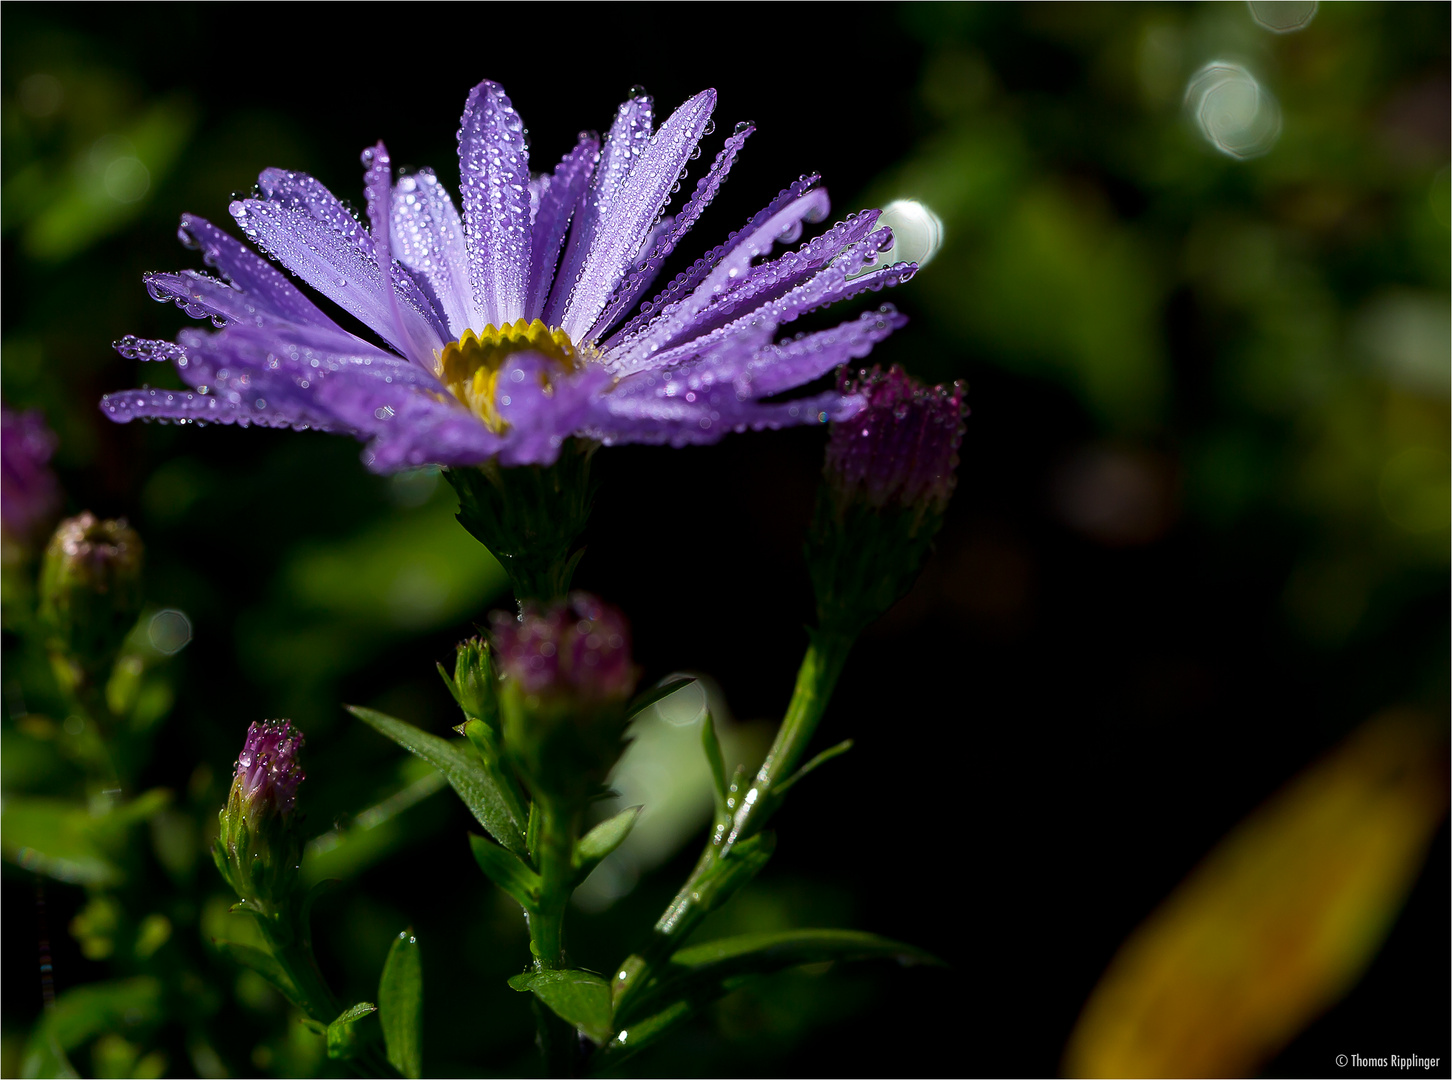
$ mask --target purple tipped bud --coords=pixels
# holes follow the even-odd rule
[[[492,626],[499,683],[503,748],[536,798],[547,797],[564,806],[579,807],[599,786],[623,749],[622,737],[628,717],[627,706],[639,674],[632,662],[628,626],[621,612],[586,593],[576,592],[550,605],[526,604],[518,618],[496,612]]]
[[[295,807],[297,788],[306,776],[298,764],[297,754],[304,744],[304,736],[286,720],[253,722],[249,728],[243,750],[239,753],[234,772],[234,784],[241,799],[255,813],[275,812],[282,815],[290,814]]]
[[[498,611],[491,620],[499,670],[528,694],[540,696],[564,696],[587,702],[624,702],[634,691],[637,673],[631,659],[629,629],[621,611],[584,592],[572,592],[565,601],[550,605],[527,604],[517,618]]]
[[[851,419],[833,423],[826,461],[826,476],[836,492],[846,500],[861,500],[875,507],[895,506],[921,508],[940,514],[946,507],[956,482],[957,453],[964,430],[964,384],[927,388],[895,365],[884,374],[878,367],[858,372],[855,377],[844,371],[838,385],[841,392],[866,397],[866,407]]]
[[[306,778],[296,759],[305,737],[285,719],[252,723],[236,762],[228,801],[219,814],[220,831],[213,849],[215,865],[243,902],[261,914],[276,914],[296,892],[301,851],[295,816],[298,786]]]
[[[56,446],[56,437],[46,426],[43,415],[37,410],[19,413],[0,405],[0,520],[7,536],[22,541],[30,538],[60,506],[61,495],[58,483],[48,464]]]

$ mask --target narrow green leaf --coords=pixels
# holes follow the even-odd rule
[[[475,860],[487,877],[508,894],[528,909],[533,909],[538,902],[542,885],[541,877],[517,857],[483,837],[471,833],[469,841]]]
[[[615,1034],[610,1043],[601,1048],[601,1064],[608,1062],[612,1066],[617,1065],[657,1041],[666,1034],[696,1014],[696,1007],[686,1000],[679,1000],[654,1014],[622,1028]]]
[[[720,822],[729,820],[728,799],[730,795],[722,751],[712,715],[708,709],[703,717],[701,734],[702,744],[712,776],[716,813],[716,820]]]
[[[633,717],[650,706],[697,680],[693,677],[679,677],[642,692],[627,705],[627,717]]]
[[[577,844],[574,860],[577,880],[581,880],[624,841],[634,827],[642,807],[633,806],[596,825]]]
[[[446,740],[426,732],[409,723],[363,707],[349,706],[348,711],[399,745],[439,769],[478,821],[504,847],[519,855],[525,854],[524,839],[509,812],[507,800],[476,755],[469,753]]]
[[[451,695],[458,704],[462,707],[462,703],[458,689],[454,679],[441,662],[436,662],[436,666],[439,673]]]
[[[626,1028],[632,1035],[625,1041],[638,1049],[648,1035],[652,1040],[663,1032],[666,1019],[672,1027],[684,1016],[677,1015],[683,1002],[691,1014],[754,977],[802,964],[886,958],[906,964],[941,965],[941,961],[919,948],[864,932],[834,929],[806,929],[740,935],[678,950],[647,989],[631,1005],[629,1014],[646,1018]]]
[[[501,755],[497,735],[485,722],[477,719],[470,719],[454,729],[464,735],[478,753],[490,778],[505,800],[507,809],[515,825],[522,833],[526,830],[528,818],[522,794],[506,767],[501,762]]]
[[[823,751],[815,756],[773,790],[772,795],[778,798],[801,779],[824,763],[849,751],[854,745],[853,740],[848,739]]]
[[[410,930],[405,930],[393,942],[383,968],[379,986],[378,1003],[379,1018],[383,1029],[388,1061],[405,1077],[416,1080],[421,1076],[422,986],[421,962],[417,940]]]
[[[291,979],[271,954],[262,949],[235,942],[217,940],[213,944],[236,963],[252,970],[264,978],[289,1000],[301,1007],[300,995]]]
[[[865,932],[841,929],[799,929],[738,935],[684,948],[673,954],[666,969],[667,978],[673,972],[719,976],[725,974],[758,973],[801,964],[886,957],[907,964],[942,966],[942,961],[918,947]]]
[[[360,1033],[355,1029],[356,1022],[377,1011],[377,1006],[370,1002],[359,1002],[342,1013],[325,1029],[328,1058],[338,1060],[348,1060],[355,1056],[359,1048]]]
[[[525,973],[508,979],[510,987],[518,991],[531,991],[562,1019],[576,1027],[598,1044],[604,1044],[612,1038],[610,985],[601,976],[587,971],[567,969]]]

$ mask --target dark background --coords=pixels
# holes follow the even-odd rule
[[[779,817],[779,853],[736,917],[742,928],[829,923],[873,930],[929,947],[950,964],[942,972],[866,967],[777,977],[731,999],[636,1067],[659,1075],[1045,1075],[1055,1072],[1078,1011],[1120,943],[1238,820],[1379,709],[1410,704],[1445,722],[1447,699],[1448,6],[1325,7],[1299,34],[1269,35],[1242,5],[827,6],[81,7],[4,6],[3,386],[8,404],[45,410],[69,510],[128,516],[148,542],[148,597],[188,613],[195,639],[167,668],[177,699],[141,783],[175,788],[199,823],[216,811],[247,722],[287,714],[308,733],[307,818],[317,833],[398,786],[399,754],[339,711],[338,701],[370,704],[444,732],[452,707],[431,669],[503,594],[499,577],[449,516],[448,489],[368,475],[348,439],[310,434],[106,424],[93,404],[102,393],[173,376],[118,358],[107,346],[124,333],[169,337],[187,318],[146,298],[141,272],[197,265],[173,240],[183,210],[229,225],[226,203],[268,165],[304,169],[358,204],[361,148],[384,137],[395,161],[453,171],[455,122],[468,89],[483,76],[502,82],[531,130],[534,168],[552,165],[582,127],[604,127],[632,83],[645,83],[663,112],[707,84],[719,89],[718,125],[759,124],[729,182],[683,249],[682,267],[803,171],[821,170],[838,213],[907,195],[943,216],[948,244],[915,281],[889,295],[913,320],[872,359],[971,385],[959,485],[938,549],[918,588],[861,641],[819,739],[857,747],[807,783]],[[811,602],[800,550],[821,456],[820,431],[734,436],[706,449],[613,448],[596,457],[605,484],[577,581],[627,610],[647,679],[684,669],[709,672],[740,719],[777,716],[790,690]],[[469,863],[464,809],[446,793],[406,812],[398,838],[318,909],[324,968],[366,998],[391,934],[409,922],[423,941],[430,1073],[533,1070],[527,1004],[502,986],[525,956],[524,928]],[[1325,1075],[1335,1053],[1451,1055],[1446,825],[1384,947],[1356,988],[1264,1068],[1269,1075]],[[1285,120],[1280,142],[1261,159],[1239,162],[1210,149],[1180,108],[1192,72],[1229,50],[1275,89]],[[576,959],[604,971],[643,935],[690,865],[692,845],[610,910],[570,915]],[[298,1065],[276,1003],[222,986],[209,1036],[230,1070],[285,1073]],[[6,1069],[38,1012],[33,875],[4,865]],[[85,900],[79,887],[46,885],[59,989],[107,977],[63,929]],[[95,193],[118,132],[149,170],[145,194],[120,204]],[[65,793],[62,767],[6,770],[8,792]],[[192,1073],[187,1032],[162,1025],[172,1075]],[[204,862],[187,880],[195,898],[221,892]]]

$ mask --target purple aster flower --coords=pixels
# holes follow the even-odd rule
[[[845,499],[860,499],[872,506],[922,507],[941,515],[955,487],[959,448],[965,428],[964,383],[956,382],[951,386],[926,387],[895,365],[884,374],[879,368],[860,371],[855,377],[844,372],[838,383],[843,394],[864,397],[867,405],[851,419],[833,424],[824,469],[829,482]]]
[[[304,744],[304,736],[286,720],[254,722],[249,726],[244,746],[237,759],[234,772],[234,792],[248,811],[257,816],[272,814],[289,815],[295,807],[297,788],[306,776],[298,764],[297,756]]]
[[[770,259],[773,246],[797,241],[805,224],[824,220],[829,201],[816,176],[800,178],[739,230],[642,303],[662,266],[723,183],[753,126],[739,124],[678,212],[664,213],[711,122],[716,92],[698,93],[656,127],[652,99],[636,93],[620,107],[605,140],[586,132],[552,171],[532,177],[523,123],[499,85],[485,81],[469,94],[458,135],[462,208],[431,170],[395,177],[382,142],[364,153],[366,224],[306,174],[268,169],[253,197],[233,202],[232,214],[258,248],[378,335],[381,345],[343,330],[267,261],[207,221],[186,215],[180,233],[221,276],[188,271],[146,275],[148,291],[223,329],[183,331],[175,343],[124,338],[117,347],[128,358],[172,362],[192,391],[136,390],[107,395],[101,405],[110,418],[221,422],[338,431],[367,441],[366,462],[380,472],[432,462],[447,465],[552,463],[571,434],[599,441],[683,444],[714,442],[727,432],[844,419],[860,408],[859,398],[834,390],[794,400],[777,399],[867,352],[904,320],[888,306],[822,331],[777,340],[778,330],[809,311],[911,278],[917,266],[878,258],[891,239],[874,209],[850,216],[810,241]]]
[[[5,406],[0,406],[0,520],[7,536],[22,540],[31,537],[59,508],[61,497],[59,485],[48,464],[57,444],[56,437],[47,427],[42,413],[38,409],[18,413]]]
[[[638,673],[632,661],[628,626],[622,612],[587,593],[575,591],[564,602],[548,605],[526,604],[518,617],[496,611],[491,622],[499,671],[527,694],[539,696],[565,696],[578,701],[623,703],[633,693]]]

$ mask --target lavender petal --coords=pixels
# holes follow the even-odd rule
[[[263,171],[258,181],[265,198],[234,201],[231,211],[251,239],[303,280],[353,314],[401,352],[420,363],[432,366],[432,350],[426,355],[414,355],[409,348],[411,339],[436,339],[438,349],[445,343],[414,295],[402,297],[401,316],[411,325],[408,334],[401,334],[395,326],[389,284],[378,267],[374,243],[368,233],[327,189],[307,174],[271,169]]]
[[[559,324],[574,341],[593,341],[588,335],[613,292],[655,226],[707,126],[716,102],[715,90],[706,90],[685,102],[661,126],[626,179],[608,212],[601,217],[597,232]]]
[[[745,280],[753,259],[768,252],[779,239],[793,241],[800,236],[803,221],[821,219],[827,213],[828,203],[826,192],[813,187],[787,203],[738,239],[692,292],[669,306],[630,339],[622,338],[609,349],[610,363],[620,373],[636,369],[643,360],[690,333],[697,316],[715,299]]]
[[[457,340],[466,329],[482,330],[485,321],[474,308],[463,224],[448,191],[431,170],[421,170],[415,175],[400,177],[394,188],[392,200],[392,237],[394,256],[423,279],[435,294],[449,340]]]
[[[232,402],[223,400],[213,395],[186,391],[143,388],[104,395],[100,403],[101,410],[113,421],[124,423],[136,419],[167,422],[236,424],[240,426],[286,427],[295,430],[335,431],[340,429],[327,417],[315,411],[291,402],[284,405],[275,405],[265,400],[262,409],[255,406],[255,400]]]
[[[394,261],[392,231],[392,178],[391,159],[383,142],[379,141],[374,147],[364,151],[362,158],[365,168],[365,197],[377,264],[381,276],[393,286],[384,290],[392,315],[395,334],[407,343],[405,354],[431,371],[435,370],[436,352],[444,343],[444,318],[423,295],[412,277],[403,266]],[[429,321],[406,318],[399,294],[413,296],[415,303],[435,316]]]
[[[686,271],[680,274],[635,317],[602,344],[604,349],[612,349],[618,344],[635,339],[651,322],[660,318],[661,313],[693,292],[722,259],[750,238],[770,219],[817,187],[821,179],[818,173],[803,176],[782,191],[742,229],[731,233],[726,241],[699,259]]]
[[[332,326],[337,325],[271,264],[231,236],[204,219],[193,215],[183,215],[179,235],[185,244],[199,248],[206,264],[217,269],[236,287],[279,320],[296,323]]]
[[[641,250],[649,253],[631,269],[617,289],[587,336],[596,340],[637,303],[654,281],[661,267],[715,196],[746,140],[756,130],[751,124],[742,124],[726,141],[707,174],[700,179],[692,196],[667,229],[658,230]]]
[[[468,261],[475,305],[485,322],[499,327],[523,316],[529,287],[530,239],[528,154],[522,122],[500,85],[485,80],[471,91],[462,117],[458,140]]]
[[[849,418],[862,409],[862,398],[830,391],[789,402],[762,403],[738,398],[732,390],[725,388],[697,396],[696,400],[649,398],[614,399],[614,395],[606,395],[585,433],[607,445],[630,443],[682,446],[715,443],[729,433],[825,423]]]
[[[600,222],[614,203],[621,189],[649,142],[653,123],[653,99],[641,92],[634,94],[619,107],[603,147],[583,204],[575,216],[566,248],[546,305],[544,321],[553,326],[561,325],[566,306],[595,240]]]
[[[599,140],[593,133],[581,133],[577,147],[569,152],[550,175],[542,177],[532,227],[532,246],[529,277],[529,291],[523,316],[529,320],[542,317],[569,224],[578,210],[599,156]]]

